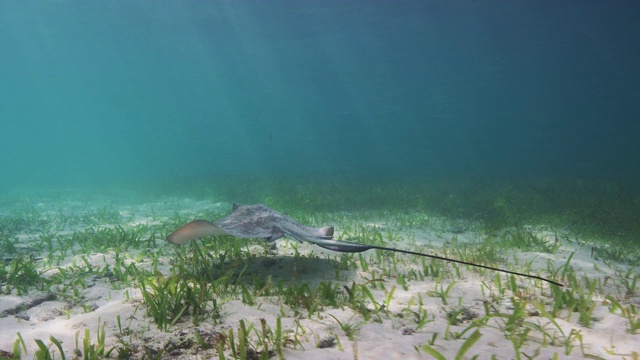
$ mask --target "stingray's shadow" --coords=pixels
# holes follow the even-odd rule
[[[224,278],[228,278],[237,283],[241,281],[249,285],[263,284],[270,282],[275,284],[281,281],[285,283],[298,282],[318,283],[322,281],[335,281],[339,272],[341,278],[352,278],[355,274],[355,270],[347,267],[338,260],[314,257],[303,257],[272,255],[256,255],[250,259],[234,260],[225,260],[200,270],[207,273],[209,281],[218,281]]]

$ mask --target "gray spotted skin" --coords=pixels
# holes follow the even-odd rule
[[[303,225],[284,215],[262,204],[250,205],[242,205],[234,204],[232,214],[218,220],[214,224],[228,234],[241,238],[264,238],[270,241],[274,241],[284,236],[288,235],[299,241],[310,238],[331,238],[333,234],[333,228],[329,227],[325,228],[314,228]]]

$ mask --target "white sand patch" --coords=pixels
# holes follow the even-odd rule
[[[426,276],[423,280],[409,279],[403,287],[397,275],[421,271],[421,260],[407,255],[394,255],[399,260],[391,276],[382,275],[389,263],[379,264],[374,250],[363,254],[369,265],[368,270],[351,268],[335,271],[342,255],[307,244],[297,244],[298,259],[290,241],[280,239],[267,256],[262,246],[248,246],[249,253],[260,254],[250,274],[263,278],[271,276],[285,282],[308,283],[314,288],[321,281],[338,282],[338,290],[344,295],[353,284],[367,284],[373,277],[383,279],[382,286],[368,287],[377,304],[385,304],[385,309],[365,319],[362,314],[346,306],[335,308],[326,306],[310,316],[305,309],[294,310],[282,304],[282,299],[271,296],[257,297],[255,305],[247,305],[238,298],[219,298],[220,322],[205,320],[197,326],[188,320],[178,322],[166,332],[161,331],[147,314],[135,278],[124,284],[114,282],[107,272],[88,277],[74,299],[59,296],[33,305],[34,300],[47,294],[36,290],[17,296],[15,290],[0,297],[0,350],[11,352],[19,332],[27,345],[26,357],[31,357],[37,349],[34,339],[41,339],[48,345],[50,335],[61,341],[68,359],[74,356],[77,338],[80,350],[87,328],[92,342],[96,344],[99,331],[105,331],[105,347],[109,349],[126,341],[135,350],[134,357],[143,357],[145,345],[154,351],[165,349],[164,358],[196,359],[217,357],[215,348],[201,349],[195,343],[195,333],[211,342],[233,329],[236,334],[241,320],[259,330],[262,323],[274,330],[279,317],[287,342],[282,354],[288,359],[422,359],[430,357],[421,347],[429,345],[449,359],[453,359],[465,341],[477,330],[483,335],[465,356],[469,358],[477,354],[480,359],[515,357],[513,341],[506,336],[509,332],[506,315],[493,317],[477,328],[469,327],[489,311],[507,315],[513,312],[512,298],[528,296],[525,321],[527,325],[514,331],[529,332],[519,352],[542,359],[551,358],[555,354],[564,359],[581,359],[587,354],[607,359],[631,358],[632,352],[640,352],[640,335],[627,332],[628,323],[619,310],[610,311],[606,295],[615,297],[625,304],[640,305],[639,293],[625,294],[619,278],[629,270],[627,266],[594,259],[588,246],[560,237],[561,248],[555,253],[519,253],[506,256],[507,263],[519,262],[518,272],[530,261],[529,272],[544,272],[551,263],[556,270],[564,265],[572,253],[570,266],[581,277],[600,280],[602,287],[592,295],[595,307],[590,328],[578,322],[579,314],[560,311],[555,319],[559,329],[538,313],[529,302],[535,301],[552,307],[553,297],[547,283],[537,290],[529,279],[517,278],[520,293],[498,289],[493,282],[497,273],[461,266],[442,263],[442,281]],[[177,216],[199,218],[204,214],[223,215],[229,211],[231,204],[187,199],[161,199],[155,202],[131,204],[105,199],[89,203],[80,201],[41,202],[35,205],[34,216],[54,210],[80,219],[105,209],[121,217],[123,227],[146,226],[161,226]],[[483,236],[472,228],[451,228],[447,219],[433,219],[433,227],[421,226],[410,227],[400,230],[401,240],[388,246],[441,254],[441,247],[471,246]],[[165,251],[158,264],[152,264],[142,250],[131,251],[123,263],[151,269],[154,265],[164,276],[169,275],[173,259],[170,245],[157,241],[157,247],[144,251]],[[85,255],[85,259],[96,272],[108,266],[112,269],[117,260],[112,252]],[[79,255],[71,252],[61,262],[47,265],[47,276],[54,276],[60,270],[82,262]],[[34,230],[27,226],[16,238],[23,247],[33,246],[38,242],[42,224]],[[68,237],[88,226],[80,221],[70,222],[55,231],[59,236]],[[21,205],[0,209],[3,216],[15,214]],[[391,225],[369,220],[363,225],[376,226],[382,230]],[[535,329],[534,324],[554,336],[553,342]],[[377,306],[368,298],[367,308],[374,312]],[[439,294],[453,283],[444,300]],[[326,347],[317,347],[324,339],[333,345]],[[350,336],[344,329],[345,325],[355,330]],[[418,327],[419,316],[425,316],[425,322]],[[96,228],[115,224],[94,224]],[[73,294],[73,289],[66,289],[65,294]],[[251,341],[255,341],[256,333],[251,333]],[[45,259],[47,254],[34,254]],[[167,234],[157,234],[159,240]],[[452,313],[458,318],[451,322]],[[540,231],[540,236],[550,235]]]

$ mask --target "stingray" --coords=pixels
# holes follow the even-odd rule
[[[183,244],[194,239],[211,236],[229,235],[240,238],[263,238],[269,242],[285,237],[292,238],[302,243],[306,241],[326,249],[340,252],[355,253],[376,249],[425,257],[458,263],[519,276],[537,279],[558,286],[564,286],[555,281],[538,276],[512,271],[490,266],[429,254],[400,249],[333,239],[334,230],[332,226],[317,228],[309,227],[299,223],[283,214],[272,209],[262,204],[250,205],[242,205],[234,204],[231,214],[212,223],[205,220],[195,220],[176,230],[167,237],[168,241],[174,244]]]

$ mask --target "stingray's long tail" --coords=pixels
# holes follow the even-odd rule
[[[462,264],[510,274],[520,276],[536,279],[561,287],[565,286],[564,285],[556,281],[536,275],[532,275],[485,265],[459,260],[449,258],[436,255],[421,253],[408,250],[371,245],[368,245],[345,241],[334,240],[319,238],[314,238],[310,239],[304,239],[326,249],[342,252],[349,252],[353,253],[366,251],[372,249],[377,249],[425,257]]]
[[[518,272],[485,265],[458,260],[435,255],[420,253],[407,250],[403,250],[394,248],[390,248],[375,246],[370,246],[371,249],[376,249],[385,250],[408,254],[427,257],[436,259],[458,263],[500,272],[520,276],[541,280],[560,287],[563,287],[564,285],[560,283],[550,279],[535,275],[527,274]]]

